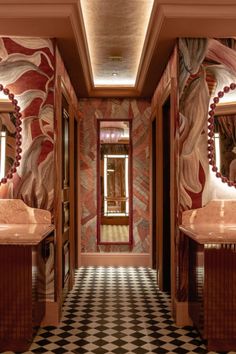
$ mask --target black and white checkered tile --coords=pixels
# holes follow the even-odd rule
[[[177,353],[181,354],[188,353],[207,353],[204,345],[195,330],[191,327],[177,328],[172,321],[169,309],[169,296],[159,291],[156,285],[156,272],[146,268],[137,268],[89,267],[80,269],[76,275],[76,283],[73,290],[69,294],[64,305],[63,317],[61,324],[58,328],[48,327],[40,329],[28,353],[41,353],[116,354]]]

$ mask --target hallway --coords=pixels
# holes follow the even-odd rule
[[[43,353],[114,354],[179,353],[207,353],[197,333],[191,327],[179,328],[174,325],[169,312],[169,297],[157,290],[155,271],[147,268],[119,268],[89,267],[81,268],[77,271],[74,289],[69,294],[64,305],[62,322],[59,328],[49,327],[40,329],[28,353]]]

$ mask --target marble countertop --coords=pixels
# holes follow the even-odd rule
[[[40,243],[50,232],[54,230],[54,225],[50,224],[0,224],[0,245],[36,245]]]
[[[225,224],[221,223],[217,224],[203,223],[196,224],[191,224],[181,225],[179,228],[182,232],[198,243],[201,244],[229,244],[236,243],[236,224],[228,224],[230,223]]]

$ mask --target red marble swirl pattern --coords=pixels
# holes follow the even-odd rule
[[[10,38],[2,37],[0,40],[0,83],[9,89],[15,96],[21,108],[22,120],[22,158],[21,163],[14,175],[13,179],[0,187],[0,198],[20,198],[28,205],[32,207],[46,209],[52,211],[54,199],[53,178],[53,148],[54,144],[53,137],[53,119],[54,115],[53,111],[54,93],[54,45],[52,41],[48,39],[34,38]]]

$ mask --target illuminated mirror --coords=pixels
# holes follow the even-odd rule
[[[10,93],[8,89],[0,85],[0,184],[6,183],[8,179],[12,178],[14,173],[16,172],[16,168],[19,166],[22,152],[20,145],[21,145],[21,119],[20,108],[17,104],[17,100],[14,99],[14,95]]]
[[[211,109],[209,113],[209,133],[208,148],[209,152],[208,156],[214,172],[216,172],[216,176],[222,179],[222,182],[226,183],[230,186],[236,187],[236,92],[235,94],[236,84],[233,83],[229,86],[225,86],[222,92],[221,90],[215,98],[214,96],[213,102],[210,106]]]
[[[98,244],[132,244],[132,239],[131,214],[132,194],[131,171],[132,151],[130,135],[131,129],[131,122],[128,120],[117,121],[119,120],[99,120],[98,125],[98,157],[99,155],[98,164],[98,233],[97,237]]]

